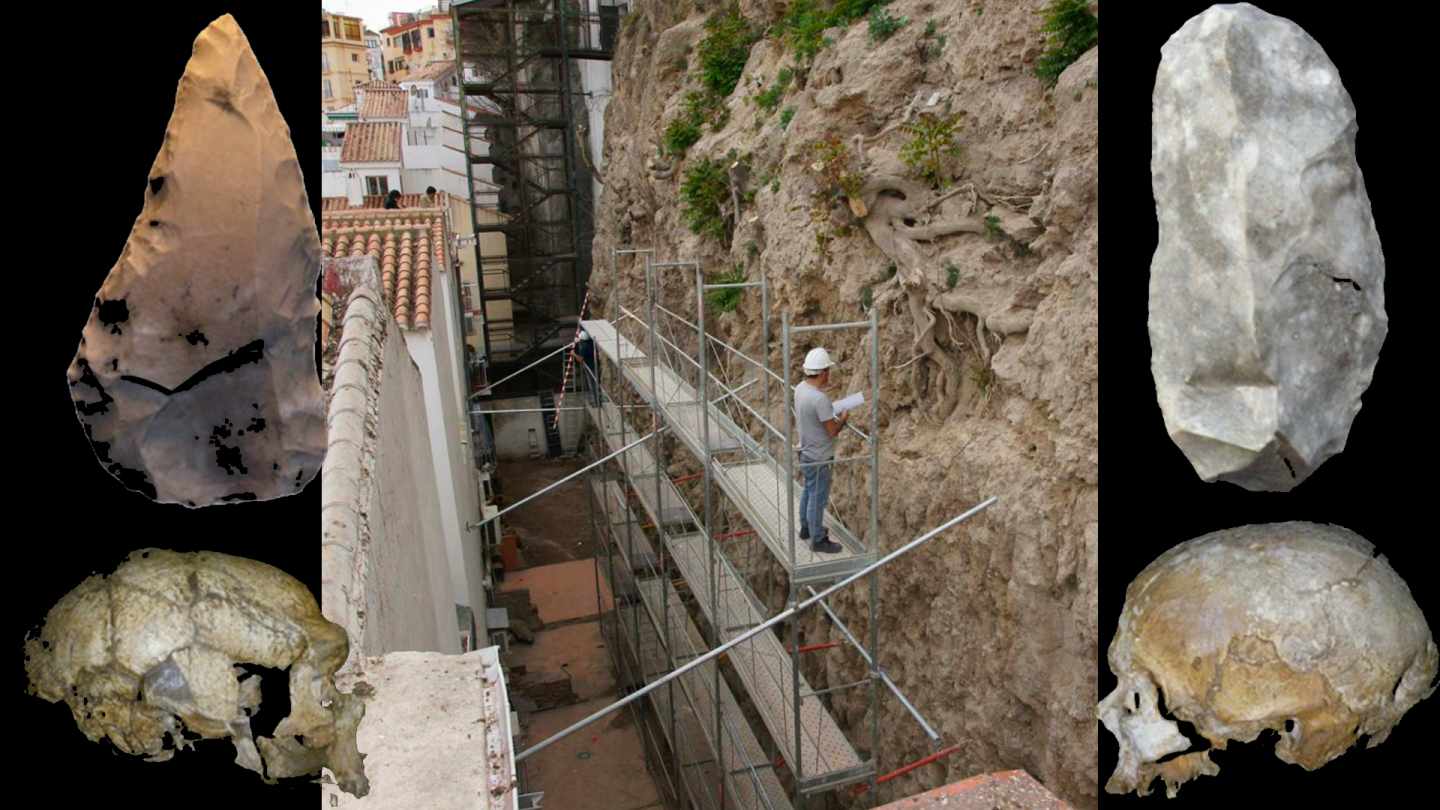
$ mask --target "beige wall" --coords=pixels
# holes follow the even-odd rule
[[[441,517],[420,373],[394,320],[374,292],[360,287],[351,297],[345,311],[341,352],[336,362],[328,422],[329,446],[322,474],[322,604],[324,616],[348,629],[352,655],[377,655],[401,649],[458,653],[460,642]]]
[[[512,317],[512,304],[508,301],[490,301],[486,306],[486,317],[491,323],[492,337],[500,346],[506,343]],[[475,251],[467,245],[458,251],[461,264],[461,279],[471,292],[472,309],[479,306],[477,281],[478,267]],[[451,195],[451,223],[456,235],[470,236],[474,231],[469,208],[463,198]],[[506,249],[505,236],[500,233],[483,233],[480,238],[482,252],[487,256],[503,256]],[[472,316],[471,329],[464,337],[466,343],[482,354],[484,353],[484,331],[482,319]],[[497,271],[492,261],[485,280],[487,289],[502,288],[508,284],[508,272],[502,264]],[[504,218],[492,209],[481,208],[476,213],[481,225],[500,223]]]
[[[430,63],[439,61],[454,62],[456,55],[453,33],[453,22],[447,13],[404,26],[385,29],[381,32],[383,56],[387,81],[399,82],[409,78],[412,71]],[[400,37],[418,29],[420,33],[421,51],[406,54]],[[432,28],[435,36],[429,36]],[[402,65],[396,66],[397,59]]]
[[[362,21],[358,18],[322,13],[322,109],[331,110],[355,103],[354,85],[370,81],[367,51],[364,44],[364,30]],[[327,85],[330,93],[326,96]]]

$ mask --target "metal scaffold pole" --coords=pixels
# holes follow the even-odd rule
[[[869,317],[870,368],[869,373],[871,382],[870,427],[868,433],[869,455],[869,552],[876,555],[880,549],[878,523],[879,498],[878,451],[879,370],[878,363],[878,323],[876,307],[871,306]],[[877,573],[872,572],[868,579],[869,631],[869,656],[871,664],[871,693],[870,704],[872,765],[869,783],[872,806],[878,805],[879,739],[879,691],[881,670],[879,660],[879,593]]]
[[[713,529],[711,481],[713,456],[710,437],[709,402],[707,381],[709,370],[706,334],[704,286],[705,282],[702,266],[697,262],[694,269],[696,286],[699,375],[698,387],[703,455],[703,509],[702,530],[705,534],[708,556],[708,574],[711,603],[712,629],[712,647],[723,643],[723,620],[720,612],[717,550]],[[719,700],[721,672],[718,664],[713,668],[714,722],[715,754],[723,775],[730,770],[724,755],[724,739],[722,733],[721,701]],[[725,782],[721,779],[722,797]]]
[[[809,598],[748,629],[724,644],[696,657],[645,687],[608,706],[597,711],[516,755],[515,762],[520,762],[568,735],[649,694],[658,688],[672,683],[678,678],[728,652],[825,599],[837,591],[871,574],[876,570],[930,541],[946,530],[966,520],[997,502],[999,498],[992,496],[982,502],[901,546],[878,560],[828,586]]]

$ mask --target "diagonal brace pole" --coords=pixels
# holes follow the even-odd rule
[[[645,436],[550,484],[478,523],[467,523],[466,527],[467,531],[481,528],[490,522],[569,481],[577,477],[669,429],[666,425]]]
[[[720,656],[728,651],[819,602],[836,591],[860,579],[932,539],[945,530],[964,521],[995,503],[999,497],[992,496],[986,500],[884,556],[875,562],[831,585],[817,594],[777,614],[773,617],[700,656],[620,700],[599,710],[516,755],[514,759],[517,763],[545,748],[562,738],[645,696],[655,689]]]

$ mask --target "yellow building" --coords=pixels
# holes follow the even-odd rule
[[[383,29],[381,42],[387,80],[397,82],[406,80],[412,72],[434,62],[454,62],[456,53],[452,19],[448,12],[416,16],[410,21]]]
[[[332,110],[354,104],[356,99],[355,86],[370,81],[368,56],[365,44],[363,23],[360,18],[326,13],[322,8],[322,109]]]

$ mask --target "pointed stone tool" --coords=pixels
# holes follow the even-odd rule
[[[1384,304],[1384,258],[1356,154],[1356,111],[1335,66],[1318,43],[1297,25],[1246,4],[1213,6],[1189,21],[1164,45],[1153,97],[1152,175],[1160,238],[1151,266],[1149,327],[1154,381],[1167,430],[1203,481],[1227,480],[1250,490],[1288,491],[1345,446],[1388,328]]]
[[[68,377],[77,414],[101,465],[125,486],[158,501],[196,507],[227,502],[270,499],[299,492],[320,469],[325,447],[325,405],[314,359],[320,246],[296,153],[266,77],[237,22],[227,14],[211,23],[198,37],[180,83],[164,142],[149,174],[142,211],[117,262],[99,290]]]

